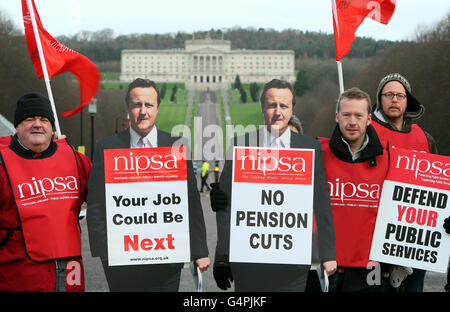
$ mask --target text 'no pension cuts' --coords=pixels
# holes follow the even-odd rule
[[[239,226],[243,224],[250,227],[270,227],[303,228],[308,228],[308,213],[294,213],[272,212],[250,211],[236,211],[236,226]]]

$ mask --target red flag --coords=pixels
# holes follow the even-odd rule
[[[356,30],[366,17],[367,17],[384,24],[388,23],[394,11],[396,2],[395,0],[332,0],[333,16],[333,21],[335,40],[336,61],[340,61],[342,57],[346,55],[351,49],[352,42],[356,39],[355,34]]]
[[[71,116],[81,111],[87,105],[88,105],[95,96],[98,90],[100,82],[100,75],[96,65],[83,55],[63,45],[53,38],[43,27],[41,22],[33,0],[32,1],[33,8],[35,17],[46,65],[49,78],[68,71],[75,75],[78,79],[80,90],[80,105],[71,111],[61,113],[62,116],[67,117]],[[30,56],[35,68],[38,78],[43,78],[43,73],[42,68],[30,15],[26,0],[22,0],[22,8],[25,30],[25,35]]]

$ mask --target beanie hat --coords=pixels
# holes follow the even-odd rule
[[[14,118],[14,125],[15,127],[24,120],[29,117],[38,116],[49,118],[53,127],[55,122],[53,113],[49,99],[37,93],[30,93],[24,95],[18,99],[15,113]]]
[[[416,119],[420,118],[423,114],[425,109],[423,105],[411,94],[411,87],[409,82],[403,76],[398,73],[392,73],[382,78],[378,86],[377,92],[376,105],[376,109],[381,111],[381,93],[385,85],[389,82],[393,81],[397,81],[403,85],[405,89],[407,97],[407,107],[403,117],[409,118]]]

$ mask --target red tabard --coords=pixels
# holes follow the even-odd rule
[[[329,192],[335,230],[335,237],[336,259],[338,266],[349,267],[366,267],[369,262],[369,256],[382,186],[388,169],[388,154],[385,150],[383,155],[377,156],[376,159],[377,165],[374,167],[369,167],[368,161],[357,163],[348,163],[338,159],[330,149],[329,144],[329,139],[319,138],[322,144],[322,148],[324,155],[324,162]]]
[[[0,150],[9,146],[11,142],[12,138],[11,136],[2,136],[4,137],[0,137]]]
[[[395,131],[388,128],[373,120],[371,123],[375,129],[381,141],[389,141],[389,146],[394,147],[403,148],[417,151],[430,152],[427,138],[423,130],[416,124],[412,124],[410,132],[405,132]]]
[[[78,216],[82,201],[80,194],[80,182],[78,169],[74,152],[68,144],[58,144],[58,148],[54,155],[43,159],[25,159],[16,155],[10,148],[4,148],[1,152],[10,185],[13,193],[19,219],[25,250],[27,257],[36,262],[42,262],[56,259],[77,257],[81,256],[81,243],[80,230],[78,226]]]

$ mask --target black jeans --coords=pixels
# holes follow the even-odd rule
[[[109,288],[111,292],[178,292],[180,282],[181,268],[178,270],[170,265],[161,265],[157,264],[151,265],[112,266],[109,266],[106,260],[102,260],[102,264],[104,269]]]
[[[337,272],[333,274],[328,277],[329,281],[329,292],[379,292],[381,287],[380,285],[369,285],[367,282],[367,275],[369,271],[364,268],[346,268],[344,272]]]

